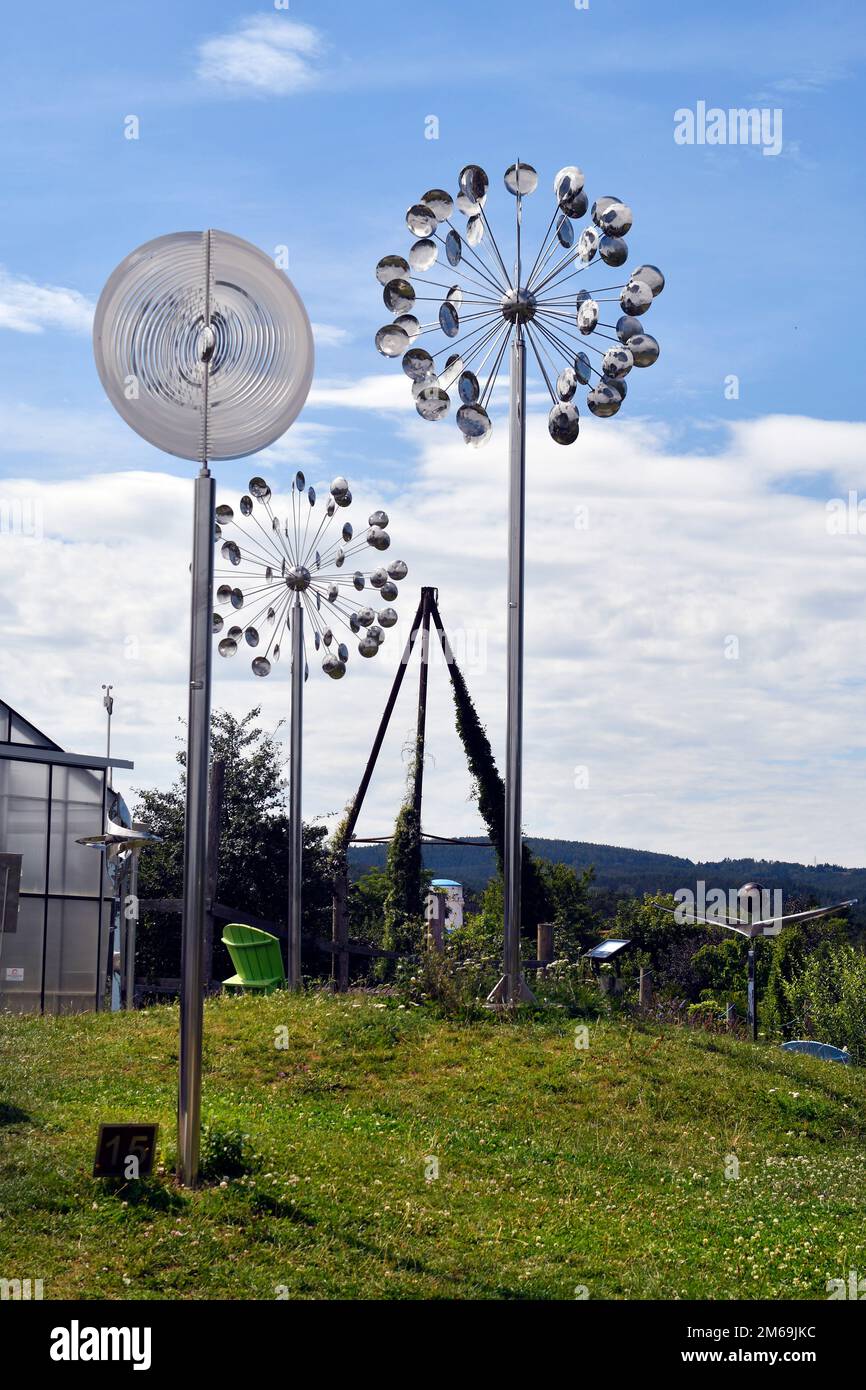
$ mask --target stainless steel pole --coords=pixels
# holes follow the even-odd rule
[[[210,739],[210,713],[215,501],[215,483],[205,463],[195,483],[193,542],[189,709],[186,773],[187,784],[185,828],[184,901],[182,933],[178,1121],[178,1177],[185,1186],[196,1185],[199,1159],[203,1002],[202,997],[202,950],[206,901],[207,797]]]
[[[755,971],[755,950],[754,941],[750,941],[748,953],[748,1024],[750,1038],[753,1042],[757,1042],[756,980]]]
[[[518,324],[511,346],[510,380],[510,474],[509,497],[507,721],[505,832],[504,963],[507,1002],[513,1006],[520,1001],[521,972],[520,965],[522,833],[521,826],[523,699],[525,500],[525,412],[526,378],[525,344],[522,329]]]
[[[138,880],[139,850],[133,849],[131,853],[129,884],[129,903],[125,911],[126,923],[126,949],[125,1008],[131,1011],[134,1007],[136,940],[139,914],[138,903]]]
[[[523,694],[525,486],[525,421],[526,375],[525,343],[522,328],[518,323],[512,338],[510,362],[510,452],[508,582],[507,674],[504,882],[504,924],[503,975],[487,1001],[493,1005],[513,1005],[534,999],[522,978],[520,959],[522,839],[521,820],[521,797]]]
[[[302,797],[302,744],[304,671],[303,608],[300,594],[297,594],[291,613],[292,658],[290,756],[289,881],[288,985],[290,989],[300,989],[301,981],[302,858],[303,844]]]

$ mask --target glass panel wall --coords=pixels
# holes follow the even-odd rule
[[[43,943],[45,922],[45,900],[41,897],[22,897],[19,901],[17,927],[14,933],[5,932],[0,939],[0,1008],[16,1012],[41,1012]]]
[[[51,760],[60,750],[34,728],[0,703],[0,854],[22,857],[17,921],[0,924],[0,1008],[21,1012],[65,1012],[101,1008],[107,960],[112,889],[105,871],[102,851],[75,843],[81,837],[101,834],[103,827],[104,771],[70,766]],[[44,749],[45,761],[31,761],[7,756],[16,742]]]
[[[100,896],[103,870],[103,853],[93,847],[77,844],[79,838],[100,833],[103,795],[102,777],[87,769],[54,766],[52,770],[52,795],[48,869],[48,892],[69,896]]]
[[[42,763],[22,762],[0,759],[0,848],[6,853],[20,854],[22,858],[20,889],[22,893],[44,893],[46,886],[48,841],[48,807],[50,767]]]

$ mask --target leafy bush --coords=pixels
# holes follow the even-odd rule
[[[801,974],[807,961],[811,956],[826,961],[833,948],[844,944],[847,939],[846,925],[838,918],[791,924],[783,929],[773,945],[771,966],[765,998],[764,1015],[768,1027],[790,1039],[796,1036],[801,1027],[788,1001],[787,985],[791,985]]]
[[[782,988],[794,1027],[803,1037],[812,1037],[840,1048],[847,1047],[855,1061],[866,1064],[866,956],[848,943],[831,946],[827,951],[808,957],[801,971],[792,981],[782,981]]]
[[[398,961],[395,983],[401,998],[414,1005],[433,1005],[436,1011],[446,1017],[465,1019],[480,1016],[483,1010],[484,1001],[496,982],[499,972],[499,962],[485,963],[478,958],[461,960],[451,954],[427,950],[414,962]]]
[[[254,1171],[258,1161],[247,1134],[238,1129],[220,1127],[205,1123],[202,1127],[200,1154],[200,1174],[203,1180],[216,1181],[240,1176]]]
[[[551,1004],[566,1008],[570,1012],[595,1016],[615,1010],[620,1002],[617,996],[602,994],[596,983],[588,981],[583,977],[581,965],[575,960],[564,958],[555,959],[544,971],[538,971],[535,979],[528,982],[539,1003]]]

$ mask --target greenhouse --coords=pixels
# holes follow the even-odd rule
[[[102,833],[105,802],[113,819],[130,822],[123,800],[110,790],[109,767],[131,768],[134,764],[118,759],[68,753],[6,703],[0,702],[0,1008],[20,1012],[64,1013],[102,1008],[111,963],[109,959],[114,892],[100,852],[76,842],[79,837]]]

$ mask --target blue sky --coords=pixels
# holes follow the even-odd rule
[[[484,462],[489,513],[468,517],[467,452],[452,467],[455,427],[425,425],[392,397],[400,366],[378,357],[371,340],[384,315],[372,267],[383,253],[408,249],[404,210],[431,184],[454,189],[460,166],[474,160],[489,170],[494,226],[514,213],[500,175],[517,156],[539,168],[539,190],[526,206],[527,240],[533,245],[551,215],[553,173],[574,162],[585,170],[590,198],[613,191],[635,209],[630,260],[660,264],[669,281],[647,324],[663,345],[660,362],[637,376],[621,414],[556,458],[539,442],[537,507],[550,486],[565,571],[538,588],[581,736],[574,747],[553,748],[538,729],[538,779],[545,784],[544,757],[570,767],[597,760],[599,799],[530,795],[531,829],[693,853],[774,852],[809,857],[817,811],[810,789],[842,756],[843,776],[858,752],[864,673],[856,653],[862,545],[817,541],[796,595],[786,569],[826,500],[862,485],[862,349],[857,328],[862,277],[864,15],[851,4],[683,4],[561,0],[429,7],[341,4],[153,3],[45,4],[6,11],[0,71],[0,498],[37,496],[45,526],[38,555],[0,536],[9,625],[2,694],[72,747],[94,745],[96,668],[124,687],[120,652],[134,609],[158,579],[137,550],[112,546],[106,529],[152,531],[164,506],[185,526],[184,462],[161,455],[129,433],[103,396],[89,349],[88,318],[109,271],[136,245],[168,231],[216,225],[272,251],[281,244],[317,331],[317,380],[303,417],[265,462],[221,464],[217,477],[228,495],[264,466],[284,482],[298,460],[317,481],[338,472],[364,480],[393,507],[413,510],[413,579],[442,585],[444,610],[487,613],[490,646],[477,686],[496,739],[501,725],[499,572],[474,573],[440,541],[449,524],[434,501],[444,487],[468,528],[502,524],[495,462]],[[731,704],[721,684],[676,773],[660,771],[681,746],[681,717],[605,726],[611,690],[634,691],[662,665],[675,692],[683,644],[737,593],[726,631],[754,630],[754,662],[737,667],[754,756],[754,822],[717,815],[739,717],[720,738]],[[146,783],[170,776],[186,598],[173,580],[153,622],[178,640],[158,669],[142,661],[119,724]],[[783,149],[675,144],[674,112],[698,105],[781,109]],[[630,486],[605,502],[608,526],[590,567],[609,569],[607,621],[587,588],[585,556],[573,553],[572,506],[621,466]],[[39,606],[26,597],[24,576],[45,564],[47,591],[60,555],[86,573],[105,563],[121,596],[116,622],[73,590]],[[817,735],[804,723],[779,638],[802,643],[810,635],[817,669],[806,702],[840,723],[818,767],[801,752]],[[848,826],[854,782],[827,794],[837,816],[814,853],[864,862]],[[459,814],[449,803],[445,705],[434,831],[476,828],[461,790]],[[781,827],[766,786],[781,758],[803,799],[789,830]],[[307,799],[323,813],[350,794],[357,769],[340,766],[339,788],[312,770]],[[686,534],[696,551],[666,585],[661,557],[646,550],[647,534],[670,528],[665,561]],[[401,781],[393,771],[381,789],[376,829],[386,825]],[[240,708],[262,694],[234,678],[216,694]],[[703,758],[724,771],[717,797],[696,773]],[[368,723],[384,695],[382,675],[363,692]],[[527,687],[530,713],[544,709],[544,688]],[[725,378],[739,378],[739,399],[725,398]],[[124,138],[128,116],[139,118],[139,139]],[[469,529],[459,533],[463,556],[476,549]],[[438,139],[424,138],[428,117],[438,117]],[[152,474],[152,490],[120,475]],[[619,671],[603,666],[614,644]],[[635,553],[644,565],[625,580]]]

